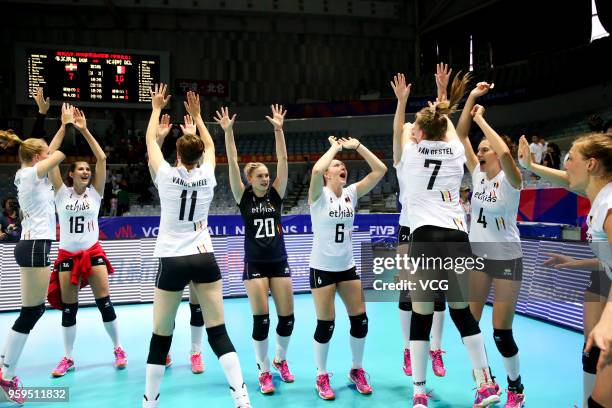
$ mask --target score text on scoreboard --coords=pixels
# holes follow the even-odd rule
[[[25,48],[23,56],[26,60],[26,68],[25,89],[28,99],[32,98],[38,87],[42,87],[47,95],[54,101],[70,101],[74,103],[83,102],[85,106],[106,105],[139,106],[137,105],[150,103],[150,89],[154,84],[165,81],[168,74],[162,75],[164,62],[167,66],[167,58],[160,53],[143,54],[120,51],[115,52],[66,50],[38,48]]]

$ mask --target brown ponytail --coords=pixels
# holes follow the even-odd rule
[[[416,122],[425,134],[427,140],[443,140],[447,130],[447,116],[455,112],[458,104],[465,93],[466,88],[471,78],[471,74],[467,73],[461,77],[459,72],[454,78],[451,87],[450,100],[446,100],[424,108],[419,111],[416,116]]]
[[[30,163],[36,154],[42,154],[48,147],[47,143],[43,139],[29,138],[24,141],[11,130],[8,130],[0,130],[0,140],[3,147],[7,148],[15,145],[19,145],[19,149],[18,153],[21,163]]]

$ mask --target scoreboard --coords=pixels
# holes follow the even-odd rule
[[[123,107],[133,107],[146,108],[150,101],[150,87],[156,83],[168,81],[168,54],[163,52],[120,50],[57,48],[28,46],[16,48],[16,61],[18,77],[16,81],[17,104],[33,104],[32,98],[38,87],[43,87],[45,95],[50,97],[55,103],[70,102],[78,106]]]

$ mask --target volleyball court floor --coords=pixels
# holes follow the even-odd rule
[[[331,383],[336,393],[336,401],[322,401],[315,392],[315,370],[312,341],[316,320],[311,295],[303,294],[295,297],[295,326],[287,359],[296,378],[293,384],[284,384],[274,372],[275,394],[264,396],[257,391],[257,372],[251,338],[252,318],[247,298],[229,299],[225,301],[226,326],[239,356],[253,407],[285,406],[290,407],[410,407],[412,391],[411,379],[402,372],[403,347],[397,303],[366,303],[370,323],[363,368],[368,372],[374,392],[369,396],[362,396],[346,381],[351,362],[349,342],[349,321],[340,299],[336,299],[337,319],[329,354],[328,371],[333,373]],[[145,368],[152,325],[152,304],[116,306],[122,344],[129,357],[128,367],[122,371],[114,370],[112,346],[103,326],[98,310],[94,307],[81,308],[78,313],[77,337],[74,352],[76,370],[59,379],[51,379],[50,372],[63,356],[60,311],[48,310],[34,329],[23,352],[18,372],[26,387],[69,387],[69,403],[39,403],[27,405],[39,408],[140,407],[145,381]],[[580,334],[521,316],[516,316],[514,329],[521,356],[521,371],[526,390],[526,406],[531,407],[572,407],[581,403],[581,368],[580,349],[584,341]],[[203,351],[206,371],[199,375],[191,374],[189,362],[190,341],[189,310],[188,302],[182,302],[178,312],[171,351],[174,363],[166,372],[161,388],[160,407],[233,407],[223,373],[204,336]],[[447,311],[443,339],[444,359],[448,374],[442,378],[435,377],[428,365],[428,388],[432,389],[436,398],[429,406],[436,408],[472,407],[474,388],[468,357]],[[491,308],[486,306],[481,325],[492,368],[502,387],[507,387],[501,358],[492,339]],[[0,342],[4,342],[8,330],[16,317],[17,313],[0,313]],[[273,358],[276,320],[276,314],[271,300],[270,358]]]

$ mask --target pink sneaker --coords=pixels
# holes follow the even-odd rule
[[[359,393],[367,395],[372,393],[372,387],[368,383],[365,371],[361,368],[357,369],[351,369],[349,373],[349,380],[356,385],[356,387]]]
[[[329,378],[329,374],[325,373],[327,374],[322,374],[317,376],[316,381],[316,388],[320,397],[325,400],[331,400],[335,399],[335,395],[333,390],[330,385]]]
[[[431,397],[430,393],[426,393],[428,394],[415,394],[413,397],[413,408],[427,408],[427,400]]]
[[[6,400],[20,405],[25,403],[25,397],[23,391],[23,386],[20,381],[18,377],[14,376],[12,380],[5,380],[2,376],[2,372],[0,369],[0,389]]]
[[[275,358],[273,361],[273,365],[275,369],[279,372],[281,379],[283,382],[290,383],[294,382],[294,376],[290,371],[286,360],[285,360],[278,362],[277,362]]]
[[[505,405],[504,404],[504,408],[521,408],[524,406],[525,400],[525,395],[520,393],[516,393],[511,391],[508,391],[507,396],[507,401]]]
[[[65,375],[68,371],[74,370],[75,366],[74,365],[74,361],[75,360],[64,357],[57,366],[52,372],[52,376],[58,378],[56,377],[61,377]]]
[[[439,377],[445,377],[446,372],[442,358],[442,354],[446,352],[438,348],[438,350],[430,350],[429,354],[432,361],[432,369],[435,375]]]
[[[410,353],[410,349],[406,348],[404,351],[404,361],[403,370],[406,376],[412,376],[411,359]]]
[[[196,352],[198,353],[192,353],[190,358],[191,366],[192,373],[196,374],[200,374],[204,372],[205,368],[204,364],[202,360],[201,352]]]
[[[124,351],[121,347],[117,347],[114,351],[115,359],[115,367],[118,369],[124,369],[127,365],[128,362],[126,353]]]
[[[170,367],[172,365],[172,361],[173,362],[170,354],[168,354],[166,358],[165,365],[166,368]]]
[[[275,389],[270,372],[264,372],[260,374],[259,378],[259,382],[260,390],[262,394],[270,394],[274,393]]]
[[[500,398],[492,382],[488,382],[481,384],[477,391],[473,407],[476,408],[487,407],[500,401]]]

